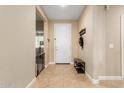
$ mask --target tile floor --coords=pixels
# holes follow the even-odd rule
[[[124,81],[120,80],[121,81],[117,80],[119,81],[101,81],[100,84],[96,84],[96,85],[91,83],[87,76],[83,74],[77,74],[76,70],[74,69],[73,65],[67,64],[57,64],[55,65],[50,65],[40,73],[40,74],[37,78],[36,82],[32,85],[32,88],[123,88],[124,86]]]

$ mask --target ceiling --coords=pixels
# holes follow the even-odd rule
[[[80,17],[81,13],[83,10],[85,6],[83,5],[68,5],[64,6],[60,5],[42,5],[42,7],[45,13],[50,20],[76,20]]]

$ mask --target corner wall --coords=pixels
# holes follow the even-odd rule
[[[105,10],[105,6],[98,6],[94,5],[96,6],[86,6],[86,7],[79,20],[79,31],[85,27],[86,27],[86,33],[84,36],[84,48],[82,51],[79,46],[79,57],[86,61],[86,70],[90,76],[94,79],[99,79],[99,75],[100,76],[105,79],[119,79],[119,77],[121,77],[121,59],[120,41],[120,17],[124,12],[124,6],[109,6],[109,8]],[[112,48],[111,49],[111,44],[114,47]]]
[[[106,13],[105,6],[95,6],[93,7],[94,11],[94,15],[93,20],[94,20],[93,24],[94,28],[93,37],[94,35],[93,40],[93,66],[94,64],[93,69],[94,73],[93,71],[94,77],[92,78],[99,79],[99,76],[105,75],[106,71],[106,62],[105,64],[106,60],[106,55],[105,57],[106,53],[106,47],[105,49],[106,43],[106,33],[107,35],[106,28]]]
[[[109,10],[107,12],[107,32],[109,32],[105,35],[107,36],[106,39],[107,37],[106,46],[106,65],[107,63],[106,68],[106,75],[109,76],[109,75],[114,76],[121,76],[121,53],[120,44],[121,46],[120,41],[121,43],[120,38],[120,27],[121,29],[120,21],[120,17],[124,12],[124,6],[122,5],[119,6],[119,5],[114,6],[114,5],[110,6],[109,5]],[[109,45],[112,44],[114,45],[114,48],[109,48]]]
[[[81,29],[86,28],[86,34],[83,35],[84,41],[84,49],[81,49],[80,45],[79,47],[78,45],[79,49],[79,57],[85,61],[86,63],[86,71],[92,78],[93,76],[93,41],[94,35],[93,37],[94,31],[94,29],[93,24],[94,26],[93,21],[94,14],[93,11],[93,6],[86,6],[85,9],[82,14],[79,20],[79,31],[81,31]]]
[[[35,75],[35,6],[9,6],[5,5],[7,6],[0,6],[0,87],[25,87],[34,79]]]

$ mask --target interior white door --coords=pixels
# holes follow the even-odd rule
[[[71,57],[71,24],[67,24],[57,23],[59,24],[54,24],[54,57],[55,63],[71,63],[72,58]]]

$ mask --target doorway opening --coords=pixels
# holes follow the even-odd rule
[[[36,55],[35,59],[36,58],[35,62],[36,60],[35,68],[35,72],[36,78],[40,73],[45,67],[45,59],[44,44],[44,20],[41,14],[40,13],[36,7],[36,30],[35,43]]]
[[[72,48],[71,33],[71,24],[67,23],[57,23],[55,24],[54,25],[54,59],[55,63],[72,63]]]

